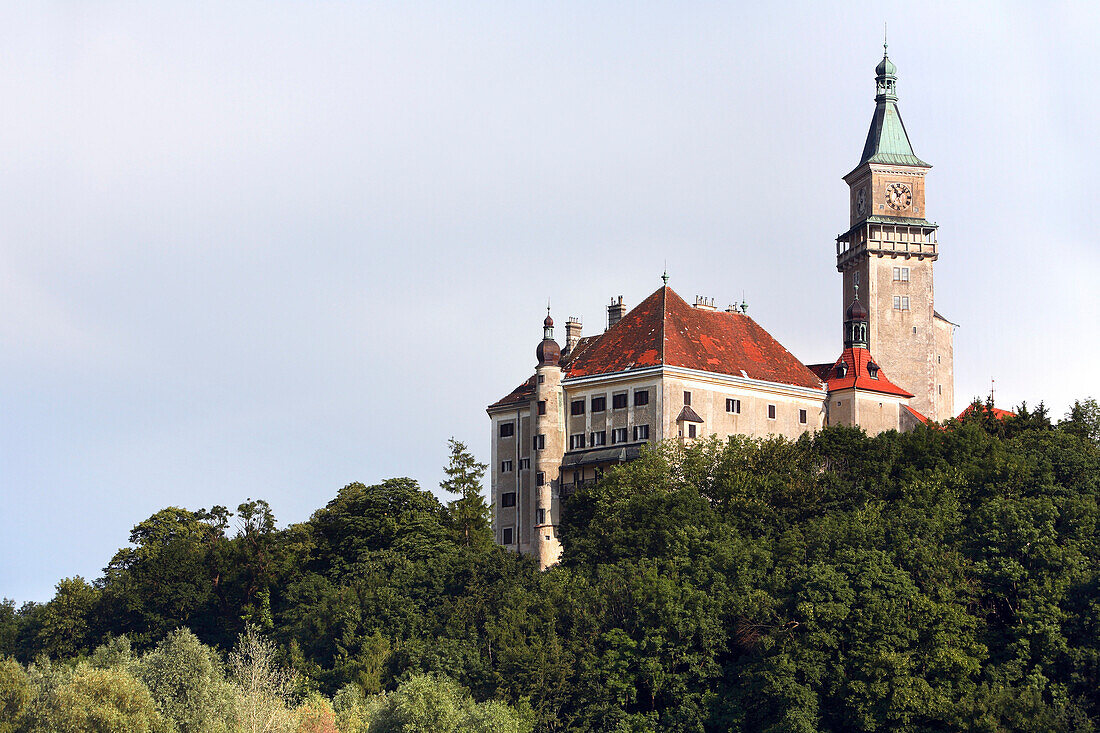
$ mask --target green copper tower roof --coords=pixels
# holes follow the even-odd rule
[[[894,165],[906,165],[930,168],[931,166],[917,157],[914,153],[897,106],[896,81],[896,67],[888,58],[884,43],[884,57],[876,68],[876,107],[861,158],[857,168],[866,163],[880,163]]]

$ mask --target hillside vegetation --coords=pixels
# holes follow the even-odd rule
[[[793,442],[781,439],[661,445],[568,499],[563,521],[564,562],[548,572],[494,545],[477,488],[483,468],[456,442],[444,487],[457,498],[446,506],[408,478],[347,486],[306,522],[278,530],[268,504],[249,500],[235,511],[167,508],[140,523],[95,583],[66,578],[48,604],[0,605],[0,731],[272,731],[384,733],[390,731],[891,731],[1096,731],[1100,720],[1100,412],[1090,399],[1054,425],[1041,408],[1001,421],[982,408],[964,422],[869,438],[857,429],[831,428]]]

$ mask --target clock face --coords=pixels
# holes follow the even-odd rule
[[[912,193],[910,189],[906,184],[900,183],[890,183],[886,189],[886,201],[887,205],[896,210],[903,210],[908,208],[912,202]]]
[[[856,212],[857,216],[862,216],[866,213],[867,207],[867,193],[865,187],[861,187],[856,194]]]

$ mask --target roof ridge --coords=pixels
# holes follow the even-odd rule
[[[666,298],[668,287],[666,283],[662,288],[661,303],[662,312],[661,321],[661,329],[660,346],[659,363],[665,364],[666,321],[668,316],[668,312]]]

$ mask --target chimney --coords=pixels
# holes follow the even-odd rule
[[[608,324],[607,328],[609,329],[618,323],[626,313],[626,307],[623,302],[623,296],[619,296],[612,299],[611,303],[608,307]]]
[[[701,310],[716,311],[715,298],[708,298],[701,296],[697,296],[694,307]]]
[[[565,354],[570,353],[581,339],[582,327],[582,323],[579,318],[570,316],[567,321],[566,326],[566,343]]]

